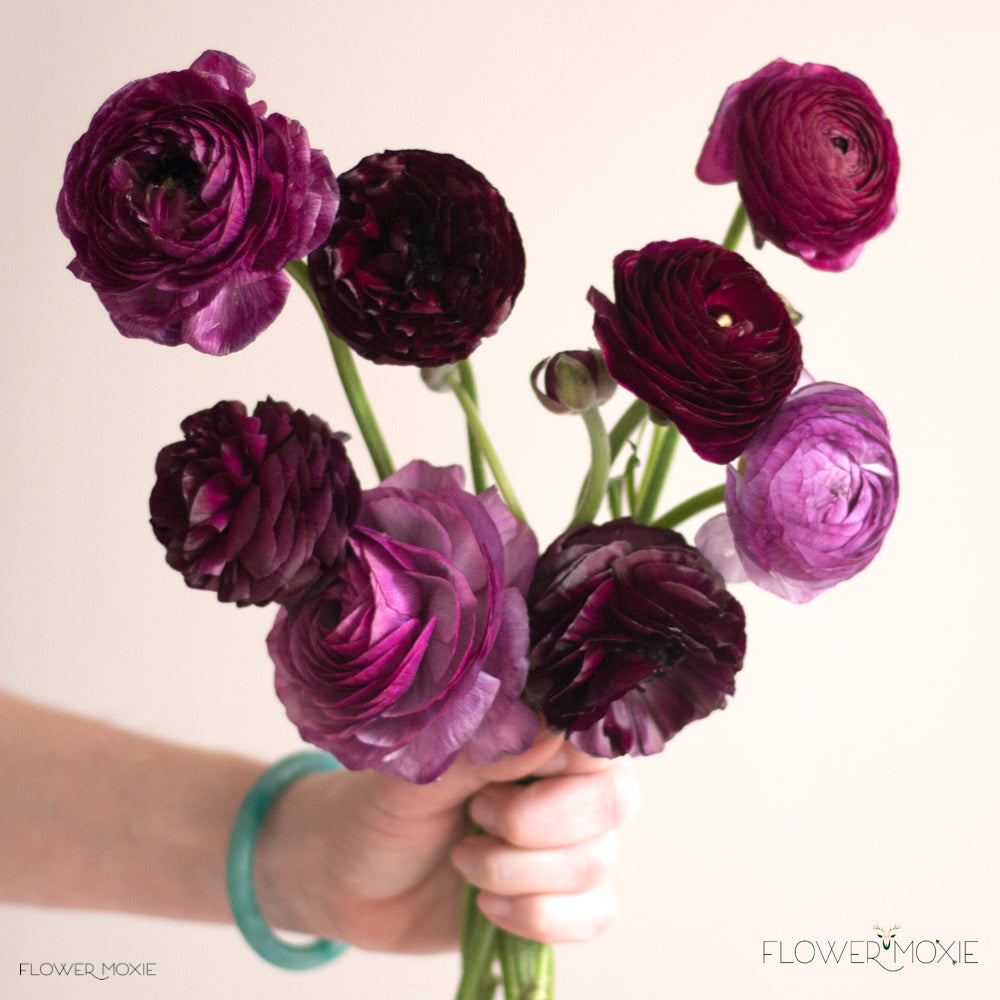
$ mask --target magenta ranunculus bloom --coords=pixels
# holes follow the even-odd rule
[[[472,763],[486,763],[527,749],[537,733],[539,719],[520,699],[527,669],[528,625],[525,598],[537,557],[537,544],[529,527],[511,514],[494,487],[477,496],[464,492],[460,467],[437,468],[416,460],[363,494],[362,509],[349,541],[346,561],[337,579],[322,594],[280,611],[267,643],[276,668],[276,691],[302,738],[334,754],[348,769],[370,768],[420,783],[434,780],[463,751]]]
[[[758,244],[766,240],[821,270],[840,271],[853,265],[865,243],[888,227],[895,215],[899,156],[891,124],[868,87],[860,80],[831,66],[808,63],[800,66],[778,58],[752,76],[727,88],[695,170],[700,180],[714,185],[736,181]]]
[[[259,403],[251,416],[241,402],[224,401],[188,417],[181,424],[185,439],[162,448],[156,462],[156,480],[149,502],[153,532],[166,549],[166,560],[194,588],[217,591],[219,600],[243,605],[293,602],[314,587],[321,587],[342,559],[348,533],[360,509],[361,489],[343,444],[346,435],[332,432],[323,420],[270,399]]]
[[[708,521],[697,534],[696,543],[731,583],[747,578],[768,591],[799,604],[865,569],[879,550],[892,521],[898,501],[898,471],[884,415],[868,397],[854,388],[830,382],[815,382],[796,391],[752,441],[738,469],[727,470],[726,512]]]
[[[278,114],[267,115],[264,102],[248,103],[246,92],[255,75],[229,54],[207,50],[188,70],[164,73],[129,83],[106,100],[69,154],[57,207],[58,222],[76,253],[69,270],[93,286],[121,334],[172,346],[185,343],[204,353],[221,356],[245,347],[275,319],[285,302],[291,282],[281,269],[290,261],[304,256],[325,239],[336,213],[340,195],[326,156],[311,147],[303,126]]]
[[[540,557],[529,596],[532,647],[526,693],[553,729],[565,732],[572,743],[593,756],[646,755],[657,753],[682,727],[724,705],[735,689],[734,677],[742,665],[746,643],[744,611],[708,561],[676,532],[638,524],[625,517],[600,526],[584,525],[561,536]]]
[[[656,411],[673,421],[699,457],[722,465],[738,456],[759,426],[773,414],[797,383],[802,364],[800,340],[782,300],[741,256],[704,240],[684,239],[674,242],[654,242],[639,250],[620,253],[614,260],[615,303],[592,287],[587,298],[595,310],[594,331],[612,377]]]
[[[419,150],[402,150],[370,155],[339,178],[343,201],[338,218],[324,245],[309,256],[309,275],[328,324],[362,356],[377,363],[434,367],[464,359],[507,318],[524,282],[525,256],[517,225],[500,194],[479,171],[452,155]]]

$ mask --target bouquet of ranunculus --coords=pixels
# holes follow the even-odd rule
[[[612,297],[591,287],[595,340],[524,366],[545,409],[584,418],[593,460],[567,504],[567,529],[540,551],[480,417],[470,354],[507,319],[523,285],[526,261],[517,225],[502,196],[479,171],[453,155],[416,149],[375,153],[337,177],[300,124],[246,98],[254,75],[232,56],[209,50],[186,69],[132,82],[107,99],[68,157],[57,220],[76,252],[69,269],[93,286],[121,334],[220,355],[245,348],[277,318],[294,280],[305,290],[321,316],[346,395],[380,480],[362,490],[345,447],[346,435],[283,401],[219,402],[182,421],[183,438],[161,449],[149,505],[153,532],[186,582],[238,605],[278,605],[268,642],[278,695],[301,736],[351,769],[371,768],[419,783],[435,781],[460,754],[483,764],[527,749],[543,722],[592,756],[652,755],[688,723],[726,705],[746,651],[744,611],[726,584],[748,579],[789,601],[803,602],[864,569],[880,548],[896,509],[899,479],[884,417],[862,391],[806,375],[796,313],[735,248],[748,221],[758,247],[766,240],[821,270],[842,271],[894,217],[898,157],[890,124],[865,83],[832,67],[776,61],[726,91],[696,167],[705,183],[738,182],[741,204],[722,244],[691,238],[664,240],[614,256]],[[416,365],[430,389],[454,393],[468,425],[470,490],[461,467],[414,461],[397,470],[362,385],[354,354],[376,364]],[[497,935],[490,951],[467,960],[458,996],[482,1000],[497,948],[507,948],[503,971],[507,998],[552,996],[546,947]],[[680,436],[703,461],[726,466],[723,483],[664,510],[660,496]],[[608,431],[600,409],[619,386],[636,397]],[[675,528],[720,504],[689,543]],[[467,943],[486,918],[468,908]]]

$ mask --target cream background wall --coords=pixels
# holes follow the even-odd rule
[[[153,459],[186,414],[225,398],[281,398],[352,430],[322,335],[298,292],[276,324],[245,352],[223,360],[119,338],[91,290],[64,270],[71,254],[53,215],[65,154],[104,98],[128,80],[187,65],[206,47],[229,50],[258,74],[251,96],[304,123],[340,173],[374,150],[418,146],[457,153],[483,171],[506,196],[525,238],[529,278],[509,323],[477,355],[485,415],[542,542],[560,531],[586,459],[583,427],[541,411],[525,380],[535,360],[558,349],[590,344],[589,285],[609,290],[613,254],[658,238],[721,238],[735,204],[735,189],[700,186],[692,170],[722,90],[774,58],[832,63],[867,80],[893,121],[903,158],[897,222],[843,275],[819,274],[772,248],[742,250],[803,313],[806,362],[815,375],[856,384],[887,412],[901,468],[903,500],[885,549],[867,573],[801,608],[744,588],[751,648],[731,707],[681,734],[660,758],[638,761],[645,809],[626,834],[619,880],[624,915],[598,943],[558,949],[560,997],[965,998],[995,997],[1000,978],[996,588],[996,315],[997,13],[985,4],[842,0],[838,5],[769,2],[405,2],[77,3],[43,0],[6,9],[0,43],[2,240],[0,575],[0,685],[20,693],[174,739],[274,758],[299,745],[271,690],[267,610],[237,610],[187,588],[166,566],[146,522]],[[453,956],[417,959],[352,953],[331,967],[298,976],[264,967],[230,928],[0,906],[0,996],[47,997],[448,998],[458,977]],[[461,460],[462,434],[453,400],[425,393],[412,371],[377,369],[366,380],[398,459]],[[976,965],[918,964],[891,975],[869,965],[763,962],[762,941],[868,939],[873,923],[901,923],[903,938],[971,941]],[[21,961],[153,961],[155,979],[70,983],[18,977]],[[686,452],[678,459],[677,499],[717,477]],[[374,478],[359,446],[353,451],[365,485]]]

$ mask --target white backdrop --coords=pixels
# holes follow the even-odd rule
[[[5,15],[0,57],[3,215],[2,455],[0,685],[38,699],[182,741],[274,758],[299,746],[273,693],[264,643],[270,612],[222,606],[169,571],[146,523],[153,459],[188,413],[229,397],[252,403],[270,393],[353,431],[318,325],[297,289],[278,323],[245,352],[223,360],[119,338],[91,289],[64,270],[72,255],[53,213],[66,153],[103,99],[128,80],[187,65],[207,47],[229,50],[258,74],[251,97],[302,121],[339,173],[372,151],[415,146],[456,153],[483,171],[503,193],[520,224],[528,259],[527,284],[506,327],[476,355],[486,419],[543,544],[562,528],[586,458],[583,425],[544,413],[531,397],[526,374],[540,356],[591,342],[588,286],[610,291],[612,256],[655,239],[721,238],[735,204],[735,189],[699,185],[693,167],[723,89],[775,58],[832,63],[867,80],[893,121],[902,154],[898,220],[845,275],[817,273],[773,248],[741,250],[802,311],[806,364],[816,376],[857,384],[887,412],[901,469],[902,503],[884,550],[867,573],[801,608],[743,587],[751,647],[730,708],[683,732],[660,757],[638,762],[645,808],[626,834],[619,883],[624,912],[615,929],[593,945],[558,949],[560,997],[953,997],[995,997],[1000,959],[995,622],[995,436],[996,304],[997,16],[992,5],[846,0],[832,6],[787,2],[480,2],[445,0],[276,4],[38,0]],[[28,998],[73,997],[449,997],[458,976],[454,957],[404,958],[356,953],[309,975],[278,972],[256,960],[233,929],[111,915],[0,907],[0,995]],[[398,464],[418,455],[443,464],[464,457],[456,404],[424,391],[413,371],[364,368]],[[978,964],[917,963],[891,975],[871,965],[763,962],[762,941],[838,941],[873,938],[872,923],[899,923],[903,940],[968,941]],[[155,979],[68,983],[18,977],[18,963],[56,960],[155,962]],[[718,477],[682,448],[676,499]],[[359,445],[353,452],[366,487],[374,478]]]

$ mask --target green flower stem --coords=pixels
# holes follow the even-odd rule
[[[634,518],[637,506],[638,495],[635,482],[635,471],[638,466],[639,461],[636,455],[631,455],[627,463],[624,475],[624,479],[629,511]]]
[[[455,1000],[483,1000],[493,995],[492,974],[492,967],[496,952],[497,927],[485,917],[475,904],[476,890],[469,887],[463,930],[462,973]]]
[[[394,466],[374,413],[360,379],[351,348],[338,336],[334,333],[326,322],[314,291],[308,279],[308,271],[305,261],[295,260],[286,265],[285,270],[302,288],[306,293],[322,321],[344,391],[380,480],[394,472]]]
[[[625,411],[608,434],[610,446],[610,461],[614,462],[628,438],[642,423],[648,417],[648,405],[637,398]]]
[[[679,438],[679,433],[675,424],[658,425],[655,430],[642,481],[639,488],[636,504],[635,518],[638,522],[646,524],[651,522],[665,482]]]
[[[498,936],[497,949],[499,954],[506,1000],[554,1000],[554,955],[552,946],[501,931]]]
[[[482,451],[474,433],[470,427],[468,431],[468,443],[472,480],[475,493],[480,493],[488,487]],[[458,362],[458,370],[461,383],[474,405],[478,408],[478,398],[474,372],[469,359],[464,359]]]
[[[744,203],[741,201],[738,206],[723,241],[722,245],[726,250],[734,251],[738,245],[746,227],[747,221],[747,216]]]
[[[554,950],[551,945],[543,945],[538,952],[534,988],[535,992],[528,995],[533,1000],[554,1000],[555,994],[555,971]]]
[[[526,970],[519,960],[520,956],[513,935],[501,930],[497,936],[497,948],[504,990],[504,1000],[510,1000],[521,996],[525,983],[530,975],[530,970]]]
[[[725,488],[724,484],[709,488],[689,498],[671,509],[654,522],[655,527],[673,528],[695,515],[711,507],[724,502]]]
[[[491,471],[497,486],[511,512],[516,517],[522,520],[526,519],[508,478],[483,424],[477,407],[462,384],[458,375],[454,371],[445,379],[455,395],[465,414],[470,434],[474,436]]]
[[[624,489],[624,480],[622,476],[609,479],[607,490],[609,508],[609,512],[612,519],[617,519],[621,517],[623,509],[622,504]]]
[[[595,405],[581,414],[588,432],[591,449],[591,464],[579,502],[570,527],[593,522],[602,503],[606,492],[611,461],[610,442],[599,409]]]

